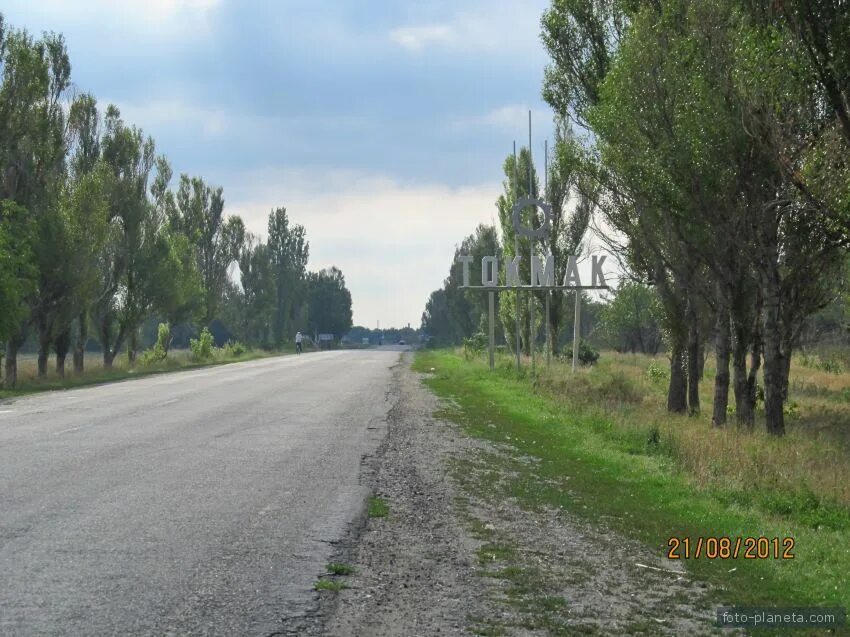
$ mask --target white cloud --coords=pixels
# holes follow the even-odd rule
[[[123,14],[128,19],[160,22],[175,18],[183,14],[191,13],[197,17],[220,6],[220,0],[123,0],[119,3],[112,0],[78,0],[71,2],[64,0],[39,0],[39,8],[45,13],[73,16],[99,15],[110,14]],[[12,0],[11,5],[28,3],[18,3]]]
[[[525,131],[527,139],[528,115],[530,110],[532,114],[532,126],[534,135],[551,133],[553,114],[549,107],[541,103],[534,107],[524,104],[509,104],[500,106],[479,114],[455,119],[451,125],[453,129],[482,128],[490,128],[505,132]]]
[[[190,104],[180,99],[156,99],[142,103],[116,102],[118,107],[125,122],[135,125],[147,131],[152,131],[160,130],[165,127],[177,126],[197,131],[202,137],[215,137],[223,134],[228,119],[226,113],[220,109],[205,108]],[[103,100],[104,105],[110,100]]]
[[[73,2],[66,0],[6,0],[4,10],[15,25],[19,27],[43,24],[48,28],[70,34],[81,33],[100,41],[103,50],[120,50],[130,42],[136,45],[150,45],[154,42],[178,38],[182,39],[208,36],[211,31],[211,17],[221,4],[220,0],[78,0]]]
[[[450,15],[425,21],[421,16],[419,22],[400,26],[390,31],[389,36],[392,42],[412,52],[419,52],[425,49],[441,47],[452,50],[484,52],[493,54],[518,53],[543,56],[543,50],[538,38],[528,36],[540,32],[540,16],[549,4],[544,0],[487,0],[464,3],[464,9],[455,11]]]
[[[532,148],[535,159],[535,163],[539,163],[538,170],[542,172],[542,159],[544,152],[544,142],[547,138],[551,144],[554,135],[553,124],[553,113],[549,107],[542,102],[534,106],[523,104],[507,104],[476,115],[455,117],[445,125],[451,133],[478,136],[486,135],[495,136],[505,141],[505,155],[511,151],[511,140],[516,141],[518,149],[528,145],[528,135],[529,111],[531,111],[532,127]]]
[[[405,185],[383,176],[340,171],[267,170],[228,177],[224,182],[228,212],[242,216],[251,231],[264,237],[269,212],[273,207],[285,205],[292,220],[305,226],[310,244],[310,269],[316,269],[336,265],[342,269],[353,297],[355,323],[373,325],[380,319],[382,325],[418,325],[429,293],[440,286],[449,269],[455,246],[480,223],[491,223],[496,215],[494,202],[502,186],[494,183],[454,189],[439,185]]]
[[[428,25],[405,27],[395,29],[390,32],[390,39],[397,44],[411,51],[420,51],[428,45],[437,42],[450,42],[457,35],[453,30],[452,26],[444,24],[439,25]]]

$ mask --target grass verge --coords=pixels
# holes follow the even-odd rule
[[[533,469],[519,470],[510,478],[509,490],[525,507],[560,507],[642,541],[666,556],[669,538],[688,538],[693,548],[700,537],[793,537],[793,559],[689,559],[686,564],[691,573],[714,584],[720,601],[733,605],[800,606],[850,606],[850,512],[844,507],[788,493],[782,483],[760,482],[754,486],[727,484],[720,473],[715,480],[696,479],[679,460],[645,409],[631,408],[624,413],[615,403],[633,403],[634,386],[614,374],[602,387],[589,382],[573,386],[574,397],[554,393],[554,385],[519,377],[506,364],[492,373],[479,361],[465,361],[453,352],[431,351],[417,354],[415,369],[425,372],[435,369],[426,383],[447,401],[442,415],[460,424],[470,435],[510,445],[523,454],[538,459]],[[794,445],[791,439],[774,444]]]

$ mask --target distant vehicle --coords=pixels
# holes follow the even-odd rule
[[[404,339],[400,339],[402,340],[399,340],[399,345],[406,345],[406,341]]]

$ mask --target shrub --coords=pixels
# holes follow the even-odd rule
[[[647,448],[650,452],[655,452],[659,450],[661,446],[661,431],[656,423],[649,428],[646,442]]]
[[[247,347],[239,341],[228,341],[225,345],[224,349],[227,356],[232,357],[239,357],[243,355],[247,352]]]
[[[464,339],[464,356],[466,359],[470,359],[484,351],[488,345],[488,336],[481,332],[479,332],[468,338]]]
[[[784,415],[790,417],[788,418],[793,418],[797,416],[799,412],[799,406],[797,402],[793,401],[787,401],[783,407],[783,411]]]
[[[170,327],[169,323],[159,323],[157,331],[157,338],[153,346],[142,354],[140,363],[144,366],[149,366],[160,362],[166,359],[172,338]]]
[[[608,403],[623,403],[640,404],[643,399],[643,393],[631,378],[621,371],[614,371],[603,375],[595,382],[594,393]]]
[[[596,363],[599,357],[599,352],[584,340],[581,340],[579,344],[579,349],[578,356],[579,362],[583,365],[592,365]]]
[[[624,404],[642,404],[645,392],[632,379],[620,370],[613,371],[596,366],[587,373],[565,373],[543,374],[540,378],[541,385],[545,390],[569,403],[584,405],[593,405],[620,406]],[[513,374],[512,362],[503,360],[501,368]],[[527,377],[529,366],[524,366],[519,377]]]
[[[214,354],[214,340],[212,335],[208,328],[204,328],[200,334],[198,339],[191,339],[189,344],[191,355],[194,360],[202,361],[211,359]]]
[[[649,380],[654,383],[661,383],[667,381],[669,378],[669,369],[655,361],[649,363],[646,372]]]

